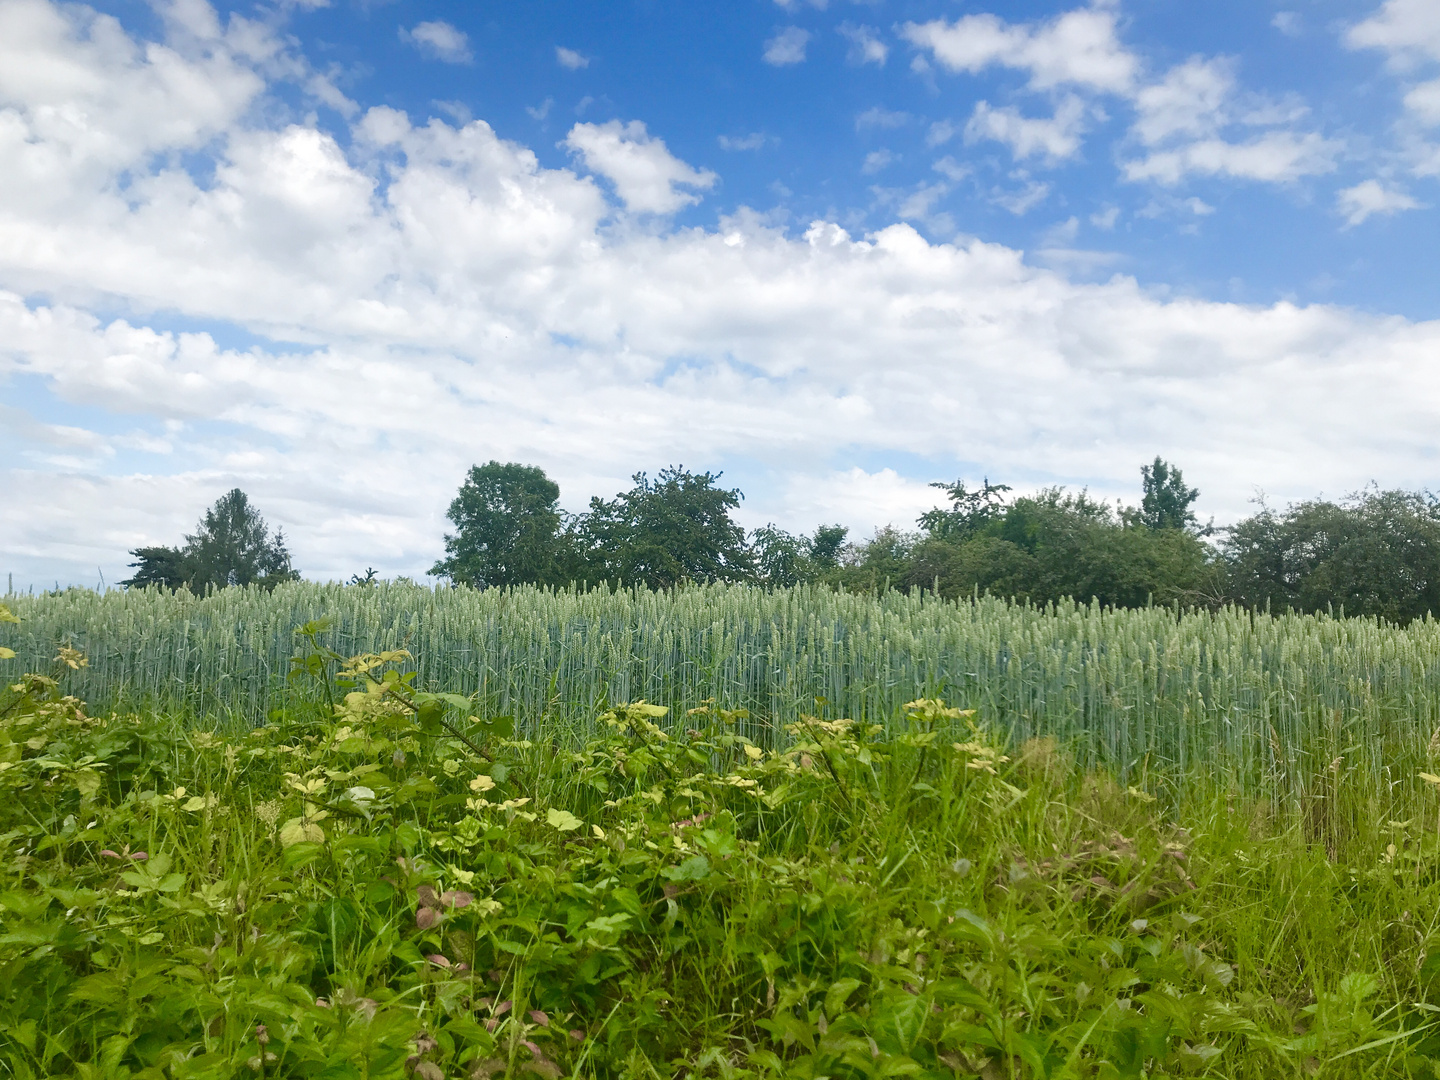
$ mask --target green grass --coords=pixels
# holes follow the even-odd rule
[[[342,669],[319,647],[301,662],[317,681],[279,698],[271,723],[250,731],[189,712],[94,718],[62,692],[90,669],[57,666],[62,682],[20,680],[0,708],[0,1069],[19,1077],[872,1077],[1430,1077],[1440,1056],[1439,798],[1422,782],[1408,821],[1389,817],[1368,776],[1343,764],[1319,768],[1308,800],[1255,798],[1197,771],[1186,788],[1116,780],[1045,738],[1012,746],[979,717],[920,701],[870,726],[828,708],[780,727],[702,703],[699,713],[616,705],[565,737],[505,738],[505,723],[480,724],[377,658]]]

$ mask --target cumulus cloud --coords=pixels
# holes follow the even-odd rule
[[[1275,183],[1291,183],[1305,176],[1325,174],[1334,171],[1342,144],[1313,133],[1301,135],[1286,131],[1275,131],[1238,143],[1215,139],[1198,140],[1175,149],[1156,152],[1143,159],[1125,162],[1122,174],[1130,181],[1152,180],[1167,185],[1177,184],[1188,175],[1216,176]]]
[[[1129,134],[1147,149],[1144,157],[1122,163],[1125,179],[1175,185],[1191,174],[1285,184],[1306,176],[1333,172],[1344,143],[1293,127],[1309,110],[1295,99],[1272,100],[1238,93],[1233,60],[1195,57],[1171,69],[1158,81],[1142,87],[1135,95],[1136,118]],[[1271,128],[1260,135],[1246,135],[1244,129]]]
[[[555,50],[557,62],[562,66],[570,70],[580,70],[588,67],[590,63],[590,58],[573,49],[557,45]]]
[[[852,64],[862,64],[873,63],[883,67],[888,57],[889,48],[878,36],[877,32],[872,26],[856,25],[846,22],[838,26],[838,32],[850,41],[850,47],[847,59]]]
[[[1307,113],[1302,103],[1289,99],[1276,102],[1237,94],[1233,60],[1195,56],[1154,81],[1143,81],[1141,61],[1118,40],[1114,7],[1098,4],[1036,23],[1014,24],[987,13],[904,25],[898,29],[903,38],[950,71],[977,73],[996,65],[1028,72],[1030,89],[1051,92],[1070,87],[1050,118],[1027,117],[1020,108],[979,102],[964,129],[967,140],[992,139],[1008,145],[1017,162],[1042,156],[1051,163],[1073,158],[1081,150],[1088,109],[1080,94],[1115,96],[1134,104],[1133,141],[1147,148],[1144,157],[1122,163],[1124,178],[1172,185],[1193,174],[1281,183],[1332,170],[1343,144],[1293,127]],[[930,127],[930,145],[942,144],[957,131],[953,122],[939,121]],[[1027,196],[1001,195],[1011,205],[1028,209],[1038,189],[1032,185]],[[1276,128],[1256,137],[1226,130],[1235,126]]]
[[[995,108],[985,101],[978,102],[965,129],[966,141],[973,142],[986,139],[998,141],[1009,146],[1015,158],[1022,160],[1037,156],[1043,156],[1053,162],[1073,157],[1080,149],[1086,110],[1080,99],[1072,95],[1062,100],[1052,118],[1026,118],[1014,107]]]
[[[967,15],[953,22],[939,19],[924,23],[904,23],[899,29],[900,36],[950,71],[976,73],[997,65],[1029,72],[1031,86],[1041,90],[1069,84],[1117,94],[1128,93],[1140,67],[1137,58],[1117,40],[1115,13],[1100,6],[1068,12],[1042,23],[1011,24],[991,14]]]
[[[1408,91],[1404,99],[1405,107],[1424,123],[1430,125],[1440,125],[1440,78],[1415,86]]]
[[[1374,215],[1391,215],[1403,211],[1421,208],[1422,204],[1400,189],[1388,186],[1375,179],[1369,179],[1353,187],[1339,191],[1337,198],[1337,209],[1346,216],[1348,226],[1358,226]]]
[[[134,39],[115,22],[33,3],[55,19],[30,36],[23,79],[0,64],[0,269],[0,379],[8,412],[0,419],[0,537],[19,580],[118,578],[128,547],[174,542],[224,489],[241,485],[287,534],[306,573],[343,578],[369,564],[389,573],[423,571],[440,553],[444,510],[468,465],[493,458],[538,463],[559,480],[569,509],[622,488],[633,470],[677,461],[717,468],[740,462],[781,479],[745,502],[746,523],[905,525],[934,500],[923,481],[1008,467],[1038,482],[1088,483],[1097,494],[1134,496],[1136,465],[1166,447],[1221,518],[1242,513],[1252,484],[1282,499],[1326,486],[1432,483],[1440,326],[1316,305],[1247,306],[1164,296],[1122,276],[1088,283],[1031,264],[1021,251],[971,238],[937,244],[902,222],[860,237],[822,219],[795,235],[748,211],[693,229],[616,218],[605,187],[501,137],[483,120],[455,123],[373,106],[339,137],[312,122],[274,123],[256,103],[269,76],[223,37],[198,50]],[[666,214],[716,181],[676,158],[641,124],[576,125],[565,145],[633,210]],[[944,183],[897,192],[895,216],[941,211]],[[1002,193],[1017,209],[1045,186],[1020,176]],[[871,463],[922,460],[899,473]],[[226,347],[238,327],[254,344]]]
[[[715,184],[718,176],[709,170],[698,170],[671,155],[663,140],[648,134],[645,124],[641,121],[621,122],[617,120],[602,124],[576,123],[563,144],[584,162],[586,167],[610,180],[629,210],[645,213],[669,214],[700,201],[700,195],[682,188],[707,190]]]
[[[1174,136],[1200,137],[1213,135],[1224,123],[1224,110],[1235,86],[1233,63],[1227,60],[1196,57],[1171,69],[1159,82],[1143,87],[1134,97],[1137,116],[1132,131],[1144,144],[1154,145]]]
[[[791,26],[782,29],[765,42],[763,58],[766,63],[775,66],[782,66],[798,64],[806,60],[806,48],[811,36],[809,32],[799,27]]]
[[[403,27],[399,31],[401,39],[414,45],[427,55],[448,63],[467,63],[474,58],[469,46],[468,35],[451,24],[442,20],[420,22],[410,30]]]
[[[1389,66],[1409,79],[1420,69],[1429,67],[1433,76],[1433,64],[1440,59],[1440,8],[1426,0],[1387,0],[1384,4],[1368,18],[1350,28],[1345,37],[1346,44],[1355,49],[1379,49],[1386,53]],[[1408,118],[1425,127],[1440,124],[1440,80],[1433,79],[1406,87],[1403,102]],[[1440,175],[1440,146],[1421,137],[1412,124],[1407,132],[1402,125],[1404,145],[1401,154],[1410,160],[1412,172],[1418,176]]]
[[[1375,48],[1386,50],[1397,64],[1405,65],[1420,59],[1440,60],[1440,8],[1430,0],[1387,0],[1373,15],[1350,28],[1346,35],[1346,42],[1353,48]]]

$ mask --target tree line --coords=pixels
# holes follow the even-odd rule
[[[952,598],[987,592],[1040,604],[1071,598],[1116,606],[1241,604],[1255,609],[1346,612],[1404,622],[1440,611],[1440,499],[1428,492],[1365,490],[1338,501],[1315,499],[1275,509],[1261,503],[1257,512],[1227,529],[1200,522],[1193,511],[1200,492],[1186,485],[1180,469],[1158,457],[1140,469],[1140,502],[1129,507],[1056,486],[1016,498],[1005,483],[936,483],[944,498],[906,530],[887,525],[866,540],[852,540],[843,525],[823,525],[810,534],[792,534],[772,524],[748,532],[733,519],[744,495],[720,484],[721,474],[673,467],[634,475],[631,488],[607,500],[595,496],[582,514],[559,509],[560,487],[537,466],[493,461],[470,469],[449,509],[444,556],[429,571],[458,585],[486,588],[528,584],[557,586],[611,584],[667,588],[690,582],[744,582],[776,587],[813,583],[849,590],[924,589]],[[238,488],[218,501],[183,546],[135,549],[137,572],[125,585],[155,584],[199,590],[231,584],[273,585],[296,577],[281,533],[271,536],[262,518]],[[375,579],[371,571],[351,579],[362,584]]]

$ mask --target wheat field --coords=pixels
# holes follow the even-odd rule
[[[1380,794],[1408,788],[1440,748],[1440,626],[1428,619],[1403,628],[1371,620],[1242,611],[1110,610],[1075,603],[1041,609],[990,598],[948,602],[917,593],[845,594],[818,587],[775,591],[720,585],[667,592],[433,589],[397,583],[367,588],[301,583],[267,592],[230,588],[199,599],[185,593],[80,591],[6,598],[23,623],[6,634],[25,669],[42,669],[60,641],[81,648],[91,660],[73,689],[96,707],[180,709],[211,721],[260,723],[283,693],[297,625],[329,619],[328,644],[343,654],[403,647],[415,654],[420,684],[477,696],[477,711],[511,716],[531,735],[581,729],[606,704],[645,699],[683,711],[707,700],[750,711],[759,738],[802,713],[821,713],[888,725],[914,697],[939,696],[975,707],[1016,745],[1033,736],[1053,736],[1087,765],[1101,765],[1121,777],[1206,775],[1242,790],[1303,796],[1348,775]]]

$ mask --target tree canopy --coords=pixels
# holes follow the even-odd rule
[[[935,483],[947,503],[919,515],[914,532],[886,525],[862,543],[848,543],[844,525],[821,526],[811,535],[791,533],[772,522],[748,534],[733,518],[743,494],[720,485],[720,474],[670,466],[657,474],[635,473],[631,488],[610,499],[592,498],[586,513],[568,515],[559,509],[559,487],[535,466],[492,462],[471,469],[448,513],[457,529],[445,538],[447,556],[431,572],[476,586],[600,582],[667,588],[687,582],[751,582],[778,588],[819,581],[841,589],[921,588],[954,598],[982,591],[1041,604],[1068,598],[1119,606],[1238,603],[1258,608],[1343,611],[1402,621],[1440,612],[1440,499],[1427,493],[1371,490],[1338,502],[1315,500],[1277,511],[1267,508],[1224,530],[1201,525],[1193,509],[1201,492],[1186,483],[1180,468],[1158,456],[1140,468],[1140,502],[1127,506],[1057,487],[1014,498],[1007,483]],[[184,552],[161,548],[136,549],[143,561],[134,581],[167,583],[186,573],[198,536]]]
[[[1198,521],[1190,506],[1199,498],[1199,490],[1186,487],[1180,470],[1162,459],[1157,455],[1152,464],[1141,466],[1143,494],[1138,518],[1144,526],[1155,531],[1170,529],[1199,531]]]
[[[1371,615],[1402,622],[1440,612],[1440,501],[1434,494],[1370,489],[1338,502],[1319,500],[1300,502],[1278,512],[1262,504],[1260,511],[1227,530],[1221,545],[1233,598],[1251,607],[1308,611],[1343,610],[1350,615]]]
[[[592,497],[589,512],[575,524],[580,553],[588,572],[600,579],[664,589],[684,582],[743,581],[755,577],[755,559],[743,528],[732,520],[730,513],[744,497],[738,490],[718,487],[719,473],[692,473],[678,465],[662,469],[653,481],[643,471],[632,476],[633,487],[610,501]]]
[[[232,585],[258,585],[268,588],[283,582],[298,579],[281,530],[272,535],[266,523],[242,490],[235,488],[221,497],[200,519],[195,534],[186,536],[183,547],[150,546],[133,549],[135,575],[120,584],[129,587],[155,585],[173,588],[185,587],[195,592]]]
[[[471,468],[447,514],[457,530],[445,537],[447,557],[433,565],[430,573],[477,587],[514,585],[523,583],[564,584],[569,580],[562,527],[563,517],[558,505],[560,488],[539,467],[493,461]]]

